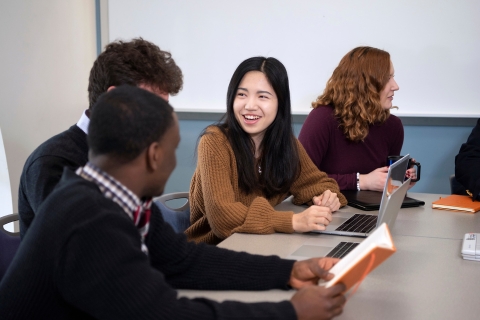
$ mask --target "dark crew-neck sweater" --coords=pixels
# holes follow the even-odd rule
[[[0,318],[5,319],[273,319],[296,319],[296,314],[290,301],[275,303],[255,303],[249,304],[231,301],[219,303],[205,299],[178,298],[176,290],[181,288],[215,290],[263,290],[275,288],[286,289],[294,261],[230,251],[213,246],[188,242],[184,234],[178,234],[164,221],[157,207],[153,206],[149,232],[145,242],[149,250],[148,256],[141,251],[141,239],[138,231],[124,211],[115,203],[105,197],[94,183],[85,180],[66,168],[62,179],[51,195],[42,204],[12,263],[0,285]]]
[[[20,218],[20,232],[22,239],[33,220],[40,205],[45,199],[50,194],[61,178],[64,167],[75,169],[86,164],[88,160],[88,151],[87,136],[77,125],[73,125],[67,130],[54,136],[43,143],[33,151],[26,161],[21,175],[19,188],[18,203],[18,210]]]
[[[336,180],[341,190],[357,190],[357,172],[361,174],[367,174],[374,170],[385,166],[388,155],[400,155],[404,138],[404,130],[400,119],[392,114],[384,123],[373,124],[369,126],[369,132],[364,141],[356,142],[347,139],[334,115],[333,106],[320,106],[310,111],[303,125],[298,138],[315,165],[322,171],[326,172],[329,177]]]

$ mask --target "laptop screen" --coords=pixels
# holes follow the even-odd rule
[[[377,228],[381,223],[386,222],[392,230],[397,215],[407,191],[411,179],[405,180],[405,175],[410,157],[407,155],[402,158],[390,166],[387,175],[387,179],[382,196],[377,223]],[[389,210],[393,210],[396,212],[389,212]]]

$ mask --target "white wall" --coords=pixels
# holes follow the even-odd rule
[[[2,47],[0,54],[0,124],[5,146],[12,190],[14,212],[17,210],[18,188],[20,175],[26,158],[41,142],[66,129],[77,121],[84,109],[88,107],[88,98],[87,89],[89,72],[96,56],[95,0],[14,0],[1,2],[0,9],[0,42]]]
[[[204,112],[225,110],[225,98],[229,80],[238,64],[245,59],[257,55],[276,57],[286,65],[289,75],[293,112],[306,115],[310,110],[311,103],[323,90],[327,81],[343,56],[354,47],[362,45],[377,47],[390,52],[400,90],[395,95],[394,104],[401,108],[394,114],[405,116],[480,117],[478,105],[477,75],[480,71],[480,15],[480,0],[247,0],[237,1],[215,0],[140,1],[122,0],[109,0],[109,35],[111,40],[141,36],[157,44],[164,50],[169,50],[184,73],[185,78],[184,89],[178,96],[172,97],[171,101],[176,110]]]

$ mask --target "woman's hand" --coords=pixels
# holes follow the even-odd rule
[[[340,208],[340,202],[338,197],[336,193],[331,192],[330,190],[326,190],[319,196],[313,197],[312,201],[314,205],[330,208],[331,212],[334,212]]]
[[[417,177],[416,169],[412,167],[407,169],[405,177],[408,179],[408,178],[412,178],[412,180],[416,179]],[[416,182],[411,181],[409,186],[408,189],[412,188],[416,183]],[[411,161],[413,163],[415,163],[415,159],[412,158]]]
[[[306,232],[314,230],[325,230],[326,226],[329,224],[332,219],[331,211],[329,207],[324,207],[313,205],[304,211],[300,213],[293,215],[292,220],[292,225],[294,230],[298,232]]]
[[[359,178],[360,190],[371,190],[376,191],[383,192],[384,186],[385,186],[388,169],[386,165],[385,167],[378,168],[367,174],[360,174]]]

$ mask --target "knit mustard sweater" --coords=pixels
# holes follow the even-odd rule
[[[237,167],[233,150],[230,145],[226,136],[216,127],[211,126],[200,140],[198,147],[198,156],[197,167],[191,181],[189,198],[191,213],[191,225],[185,232],[189,240],[214,244],[218,243],[232,234],[237,232],[263,234],[269,234],[277,232],[293,233],[292,221],[293,211],[276,211],[273,207],[281,202],[291,193],[294,197],[293,203],[299,205],[312,203],[312,198],[321,194],[327,189],[337,193],[342,207],[348,202],[340,192],[336,181],[320,171],[312,162],[301,144],[297,141],[301,166],[301,173],[296,181],[292,184],[289,194],[280,194],[267,200],[261,190],[247,195],[239,189]]]

